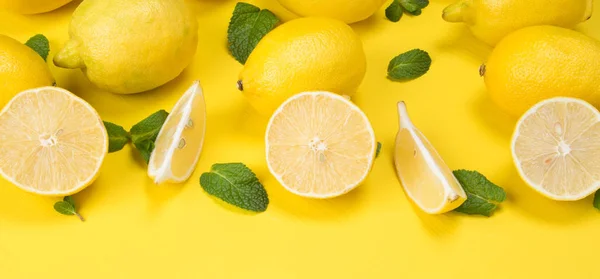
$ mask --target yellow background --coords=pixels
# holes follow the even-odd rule
[[[404,16],[398,24],[385,20],[383,9],[370,19],[352,26],[363,39],[368,61],[368,72],[354,100],[369,117],[383,149],[366,183],[343,197],[330,200],[313,200],[295,196],[281,187],[269,173],[265,164],[263,136],[267,120],[255,115],[236,88],[236,78],[242,66],[229,55],[226,46],[226,29],[236,1],[190,0],[200,23],[198,51],[193,62],[180,77],[155,91],[131,96],[114,95],[94,88],[79,70],[65,70],[50,66],[59,86],[69,89],[91,103],[105,120],[128,127],[159,109],[169,109],[194,79],[199,79],[204,87],[209,119],[204,151],[195,173],[185,185],[155,186],[146,175],[145,166],[130,147],[108,155],[97,182],[74,197],[86,222],[56,213],[51,206],[59,199],[33,196],[0,179],[0,278],[371,278],[600,278],[597,255],[600,250],[600,212],[593,208],[591,197],[577,202],[555,202],[536,194],[519,179],[510,157],[509,142],[515,121],[497,109],[486,95],[484,83],[478,75],[478,68],[491,49],[474,39],[463,25],[446,23],[441,18],[441,11],[451,0],[436,0],[418,17]],[[392,153],[397,126],[396,103],[404,99],[415,123],[436,147],[450,167],[478,170],[507,191],[508,199],[491,219],[452,213],[440,216],[426,216],[409,203],[394,173]],[[226,206],[207,195],[199,185],[199,176],[217,162],[244,162],[255,171],[265,186],[271,201],[267,211],[260,214],[251,214]],[[51,42],[52,56],[67,39],[70,15],[79,1],[51,13],[31,16],[0,14],[0,32],[24,42],[37,33],[45,34]],[[391,58],[415,47],[429,52],[434,62],[425,76],[410,82],[393,82],[386,79],[386,69]],[[249,2],[273,11],[285,21],[293,17],[274,0],[256,0]],[[600,7],[593,18],[578,29],[600,40]]]

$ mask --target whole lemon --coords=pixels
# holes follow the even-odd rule
[[[258,44],[249,57],[239,76],[238,87],[260,114],[270,115],[284,101],[293,95],[301,92],[314,90],[327,91],[345,95],[352,95],[363,80],[366,69],[366,59],[361,40],[355,32],[346,24],[338,20],[327,18],[313,18],[309,17],[292,20],[279,26],[266,35]]]
[[[519,30],[509,35],[498,44],[491,54],[487,63],[481,69],[490,96],[502,109],[516,116],[523,114],[530,107],[543,100],[558,96],[580,98],[598,107],[600,103],[600,83],[598,79],[600,75],[600,42],[573,30],[551,26],[534,26]]]
[[[329,0],[325,1],[321,0],[278,0],[280,4],[290,11],[296,14],[304,17],[309,16],[327,17],[337,19],[349,23],[354,23],[366,19],[375,13],[385,2],[385,0],[355,0],[351,1],[337,0]]]
[[[46,63],[34,50],[10,37],[4,35],[0,35],[0,110],[18,93],[27,89],[35,88],[45,86],[51,86],[54,82],[52,75]]]
[[[70,39],[54,58],[55,65],[65,68],[81,68],[91,82],[100,88],[116,93],[126,94],[142,92],[158,87],[177,77],[188,65],[192,60],[196,50],[198,37],[196,20],[183,0],[84,0],[73,14],[70,27]]]
[[[73,0],[0,0],[0,9],[6,9],[22,14],[36,14],[51,11],[63,6],[72,1]]]
[[[470,28],[472,32],[476,37],[490,45],[494,46],[505,36],[512,32],[524,27],[539,25],[551,25],[570,28],[589,19],[592,14],[593,0],[500,0],[460,0],[460,1],[445,8],[443,12],[443,19],[449,22],[465,22]]]

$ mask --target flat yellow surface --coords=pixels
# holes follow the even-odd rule
[[[383,149],[366,183],[343,197],[330,200],[312,200],[295,196],[282,188],[269,173],[265,162],[263,137],[267,120],[255,115],[234,85],[242,66],[229,56],[226,47],[226,30],[235,0],[190,0],[200,22],[199,47],[193,63],[179,78],[152,92],[131,96],[114,95],[94,88],[79,70],[66,70],[50,66],[59,84],[89,101],[105,120],[121,124],[127,128],[156,110],[170,109],[194,79],[199,79],[204,87],[208,112],[208,135],[200,162],[193,176],[185,185],[154,186],[146,174],[145,166],[130,147],[108,156],[97,183],[74,197],[86,222],[54,212],[52,205],[58,199],[33,196],[0,179],[0,278],[326,278],[599,278],[597,254],[600,249],[600,212],[593,208],[591,198],[576,202],[553,202],[530,190],[519,178],[510,158],[509,142],[515,121],[497,109],[487,96],[477,69],[491,49],[475,40],[463,25],[444,23],[440,12],[451,0],[434,0],[419,18],[406,16],[397,24],[387,21],[382,10],[369,20],[353,25],[364,41],[368,62],[367,75],[354,100],[368,114]],[[396,103],[405,100],[414,122],[437,148],[450,167],[478,170],[507,191],[508,199],[492,218],[475,217],[452,213],[441,216],[428,216],[418,211],[407,199],[394,173],[392,154],[397,125]],[[244,162],[256,172],[268,191],[271,202],[266,213],[249,214],[217,202],[205,193],[199,185],[199,176],[216,162]],[[24,42],[34,34],[43,33],[50,39],[53,54],[67,40],[70,15],[78,1],[51,13],[33,16],[0,14],[0,32]],[[413,48],[422,48],[430,53],[433,63],[429,74],[410,82],[393,82],[386,79],[387,63],[396,55]],[[286,21],[293,17],[273,0],[257,0],[250,3],[270,9]],[[578,29],[600,40],[600,16],[596,16]]]

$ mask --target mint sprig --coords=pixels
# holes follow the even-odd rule
[[[54,204],[54,209],[59,213],[65,215],[70,215],[70,216],[74,215],[78,217],[82,222],[86,220],[80,215],[76,209],[76,207],[74,199],[70,196],[65,196],[62,201],[59,201]]]
[[[600,210],[600,190],[596,191],[595,196],[594,194],[593,206],[598,209]]]
[[[266,9],[261,9],[248,3],[240,2],[235,6],[228,28],[228,46],[231,53],[238,62],[244,64],[253,50],[261,39],[279,23],[279,19],[270,11]]]
[[[419,49],[414,49],[407,52],[401,54],[397,56],[391,60],[388,66],[388,77],[393,80],[408,80],[417,78],[427,73],[431,65],[432,60],[427,52]]]
[[[25,44],[26,45],[32,49],[37,53],[46,61],[50,50],[49,42],[47,38],[43,35],[41,34],[37,34],[29,39]]]
[[[416,16],[420,15],[422,13],[422,9],[426,8],[429,4],[429,0],[394,0],[386,10],[386,16],[390,21],[395,22],[399,21],[403,14],[405,12],[411,15]]]
[[[130,140],[130,134],[121,126],[117,125],[113,123],[104,121],[104,124],[108,134],[109,140],[109,153],[119,151],[124,148],[124,147]]]
[[[385,14],[388,19],[393,22],[398,22],[401,18],[404,12],[404,9],[398,0],[394,0],[385,10]]]
[[[382,143],[381,142],[377,142],[377,145],[375,158],[378,158],[379,157],[382,146]]]
[[[262,212],[266,210],[269,203],[267,192],[254,173],[248,167],[241,163],[230,163],[226,164],[214,164],[209,172],[203,173],[200,178],[200,185],[207,193],[220,199],[228,203],[247,210],[258,212]]]
[[[148,163],[152,152],[155,146],[155,141],[165,121],[169,114],[164,110],[159,110],[133,126],[130,130],[131,140],[134,145],[146,163]]]
[[[506,193],[502,188],[489,181],[486,177],[475,171],[459,170],[452,172],[467,194],[467,200],[460,206],[453,211],[455,211],[467,214],[478,215],[491,216],[493,212],[497,209],[498,205],[506,199]]]

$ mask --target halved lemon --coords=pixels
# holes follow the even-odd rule
[[[535,105],[526,112],[518,122],[512,140],[512,152],[514,163],[523,180],[532,188],[547,197],[556,200],[577,200],[585,198],[600,188],[600,114],[598,110],[588,103],[579,99],[558,97],[546,100]]]
[[[373,130],[365,114],[355,105],[340,95],[327,92],[307,92],[295,95],[284,102],[271,117],[266,133],[266,154],[269,170],[286,189],[300,196],[316,198],[329,198],[341,195],[353,189],[363,182],[371,170],[375,156],[376,142]]]
[[[406,106],[404,102],[398,102],[399,124],[399,130],[396,138],[395,149],[395,165],[397,174],[406,193],[413,202],[426,213],[433,214],[445,213],[454,209],[461,205],[467,198],[466,194],[458,181],[457,181],[452,172],[434,148],[427,139],[413,124],[408,114]]]
[[[92,183],[97,177],[102,163],[108,151],[108,136],[104,125],[97,112],[85,101],[66,90],[55,87],[43,87],[24,91],[16,95],[4,108],[0,113],[0,175],[23,190],[42,195],[63,196],[74,194]]]
[[[186,181],[192,174],[197,164],[202,150],[206,128],[206,106],[202,90],[199,81],[195,81],[191,87],[186,91],[178,101],[168,116],[159,133],[155,142],[155,148],[152,153],[149,161],[148,170],[148,174],[156,184],[166,183],[180,183]]]

